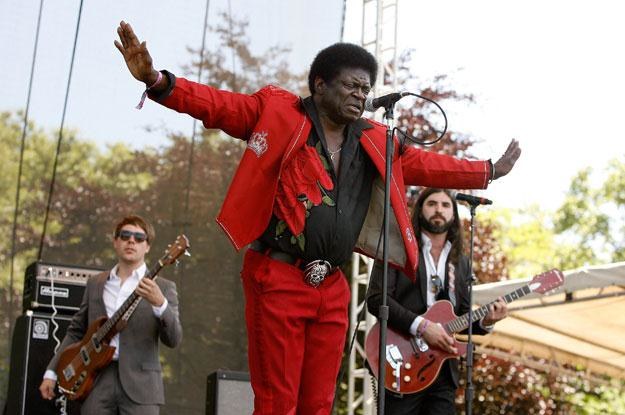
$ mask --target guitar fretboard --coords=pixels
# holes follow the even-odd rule
[[[469,320],[468,313],[467,313],[443,325],[448,333],[455,333],[460,332],[468,328],[469,324]],[[532,292],[529,285],[525,285],[510,293],[503,296],[504,301],[506,304],[528,295]],[[472,322],[478,321],[487,315],[489,311],[489,306],[495,302],[492,302],[472,311]]]

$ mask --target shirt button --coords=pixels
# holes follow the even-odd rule
[[[343,213],[341,208],[340,210],[339,208],[338,213],[341,214]]]

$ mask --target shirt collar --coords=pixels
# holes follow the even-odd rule
[[[421,240],[423,249],[424,249],[428,252],[432,249],[432,244],[431,240],[425,233],[421,233]],[[446,240],[443,250],[446,251],[450,250],[452,245],[450,241]]]
[[[145,274],[147,270],[147,266],[144,261],[138,268],[134,269],[131,275],[130,274],[130,278],[134,279],[138,279],[142,278]],[[119,278],[118,274],[117,276],[118,264],[116,264],[111,271],[108,279],[111,280],[119,279]]]

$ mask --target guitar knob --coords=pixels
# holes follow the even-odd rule
[[[411,365],[410,363],[406,363],[405,365],[405,369],[410,370],[412,366]]]
[[[393,370],[392,373],[392,375],[396,377],[397,375],[398,377],[398,373],[397,370]]]
[[[411,381],[411,377],[409,376],[404,376],[404,382],[408,382],[407,383]]]
[[[393,382],[392,385],[391,385],[394,390],[398,390],[397,383],[395,382]]]

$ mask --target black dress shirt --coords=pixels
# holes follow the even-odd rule
[[[328,261],[334,266],[341,265],[350,258],[364,222],[370,201],[373,181],[378,172],[360,143],[362,131],[373,127],[362,118],[346,126],[344,142],[342,146],[338,177],[331,162],[329,174],[334,184],[333,190],[327,192],[334,202],[334,207],[323,203],[312,207],[306,221],[304,231],[305,241],[304,252],[298,245],[291,242],[292,235],[288,229],[280,235],[276,236],[277,217],[273,216],[267,229],[259,239],[270,248],[279,250],[301,258],[306,262],[319,259]],[[327,160],[330,161],[325,137],[312,96],[302,100],[302,104],[313,125],[307,140],[307,145],[314,146],[320,141]]]

